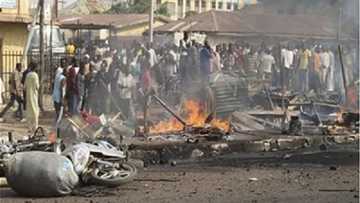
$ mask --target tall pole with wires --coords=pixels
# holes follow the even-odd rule
[[[153,31],[154,15],[154,0],[150,0],[149,19],[149,42],[153,42]]]

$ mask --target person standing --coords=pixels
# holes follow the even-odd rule
[[[60,62],[60,66],[58,67],[57,68],[55,72],[55,77],[59,74],[57,73],[62,73],[64,69],[65,67],[66,69],[66,59],[65,58],[61,58]]]
[[[204,45],[200,52],[200,65],[201,77],[203,81],[203,82],[207,82],[209,80],[210,70],[211,62],[210,64],[212,58],[211,49],[207,41],[206,42],[205,40]]]
[[[132,110],[132,101],[131,103],[132,93],[135,86],[135,82],[133,76],[130,74],[128,66],[124,66],[122,70],[119,75],[118,82],[118,84],[120,92],[120,107],[122,112],[127,119],[133,119]]]
[[[150,72],[150,66],[149,59],[149,54],[148,52],[144,52],[144,53],[140,59],[141,68],[140,79],[140,86],[143,92],[146,93],[150,91],[152,88],[153,84],[152,80],[153,82]]]
[[[299,61],[299,68],[298,66],[299,72],[299,88],[301,92],[305,92],[308,88],[308,71],[311,54],[310,50],[309,50],[304,47],[302,47],[299,52],[300,52]]]
[[[36,67],[37,65],[33,62],[32,61],[29,65],[29,72],[26,77],[25,79],[26,101],[26,118],[28,122],[29,126],[29,130],[33,133],[38,128],[38,124],[39,112],[40,111],[39,106],[38,100],[39,82],[39,78],[37,73],[36,72]]]
[[[197,47],[197,43],[194,41],[192,41],[192,42],[188,44],[188,52],[186,72],[186,77],[187,81],[191,82],[194,81],[200,77],[198,77],[199,73],[199,52]]]
[[[96,99],[96,114],[99,115],[106,113],[107,108],[106,104],[108,103],[109,91],[109,83],[110,81],[108,73],[106,70],[108,65],[106,60],[103,60],[101,67],[101,70],[98,72],[97,73],[95,77],[96,86],[96,90],[97,98],[93,98]]]
[[[64,100],[66,88],[66,70],[64,69],[61,70],[63,71],[57,71],[57,73],[55,77],[54,84],[53,92],[52,97],[54,104],[55,111],[56,115],[56,122],[59,118],[61,109],[64,105]]]
[[[119,100],[120,100],[120,98],[118,94],[119,93],[117,81],[118,81],[118,76],[119,78],[121,64],[122,62],[119,57],[114,57],[114,58],[110,66],[108,73],[109,77],[110,91],[112,96],[111,101],[111,112],[117,112],[118,110],[116,102]]]
[[[154,47],[153,49],[153,45],[152,43],[148,43],[146,49],[149,54],[149,59],[150,69],[151,69],[156,65],[157,65],[158,62],[158,58],[156,54]]]
[[[22,111],[23,104],[23,100],[21,96],[22,92],[22,88],[21,79],[22,75],[21,68],[22,70],[21,63],[18,63],[17,62],[15,71],[11,74],[11,77],[9,83],[11,97],[10,95],[10,101],[6,106],[0,113],[0,120],[2,120],[2,118],[5,114],[15,103],[15,100],[18,104],[18,108],[16,112],[16,117],[21,120],[23,119],[23,109]]]
[[[272,81],[271,80],[273,66],[275,65],[275,60],[273,56],[271,55],[271,51],[268,49],[266,49],[260,59],[260,68],[259,68],[261,72],[261,79]]]
[[[321,67],[320,71],[320,75],[321,85],[322,89],[326,89],[327,83],[327,78],[330,67],[330,62],[331,64],[330,58],[330,54],[329,54],[327,49],[322,49],[320,55]]]
[[[228,71],[233,71],[237,68],[235,68],[236,62],[236,58],[238,57],[234,49],[234,48],[233,44],[229,44],[228,47],[226,55],[224,68]]]
[[[90,113],[91,114],[95,112],[96,108],[96,101],[97,97],[96,90],[96,83],[95,79],[97,72],[93,65],[90,65],[90,71],[85,77],[85,94],[86,96],[84,106],[86,111]]]
[[[169,92],[169,91],[173,84],[173,78],[175,78],[177,66],[176,68],[176,56],[174,51],[170,50],[165,56],[165,63],[163,71],[164,73],[164,93],[166,96]]]
[[[185,83],[187,78],[186,77],[187,73],[188,59],[188,51],[186,45],[183,40],[180,41],[179,52],[179,71],[181,79],[182,82]]]
[[[248,73],[252,74],[256,74],[258,71],[258,65],[259,59],[258,61],[259,56],[258,58],[258,53],[253,46],[252,48],[251,46],[250,52],[247,53],[247,69],[246,69]]]
[[[66,72],[67,72],[66,76],[67,78],[66,83],[67,81],[66,88],[66,96],[68,104],[68,110],[71,115],[75,115],[77,113],[78,97],[79,94],[77,85],[76,81],[77,69],[76,61],[74,58],[71,64]]]
[[[74,56],[75,54],[76,48],[72,40],[66,45],[66,53],[71,56]]]
[[[284,73],[283,75],[284,85],[289,91],[290,85],[290,80],[291,82],[293,64],[294,58],[294,52],[290,49],[289,45],[288,47],[281,50],[281,54],[282,62],[284,68],[283,69]]]
[[[213,54],[211,62],[212,62],[211,65],[211,69],[212,73],[216,72],[220,72],[222,68],[221,65],[221,60],[219,52],[220,52],[220,47],[218,44],[215,49],[216,50],[211,53]]]
[[[78,91],[78,95],[77,112],[80,113],[83,109],[85,97],[85,64],[83,63],[81,63],[80,67],[79,72],[76,76],[76,83]]]
[[[316,47],[314,52],[312,55],[312,62],[310,67],[309,76],[309,81],[308,86],[309,84],[309,90],[313,90],[317,93],[320,93],[321,82],[320,79],[321,63],[320,52],[320,48],[318,47]]]
[[[25,84],[25,80],[28,73],[31,72],[29,67],[22,73],[21,83],[24,87]],[[23,88],[23,105],[24,103],[23,107],[25,111],[26,109],[26,90],[27,89]]]

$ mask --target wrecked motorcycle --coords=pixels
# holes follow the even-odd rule
[[[62,154],[71,160],[73,163],[75,171],[79,176],[81,180],[84,184],[93,184],[107,186],[118,186],[132,180],[137,173],[137,169],[132,163],[128,161],[128,156],[127,145],[121,144],[122,136],[120,136],[120,143],[118,143],[109,135],[109,131],[112,121],[107,120],[104,116],[97,117],[82,113],[81,117],[66,118],[65,127],[69,131],[59,130],[62,134],[57,135],[62,139]],[[118,114],[111,120],[115,120],[120,114]],[[94,126],[98,126],[96,130],[92,129]]]
[[[49,137],[45,136],[44,130],[41,126],[35,130],[35,131],[33,135],[28,137],[27,139],[19,140],[14,140],[14,139],[11,133],[8,134],[7,141],[2,140],[0,143],[0,177],[4,176],[4,169],[8,160],[10,157],[12,155],[19,152],[33,151],[37,151],[52,152],[61,153],[60,148],[60,144],[59,146],[57,141],[49,140]]]
[[[103,140],[96,140],[90,143],[81,142],[77,144],[72,145],[66,148],[61,154],[65,156],[70,159],[73,163],[75,171],[79,176],[81,180],[84,184],[91,184],[107,186],[118,186],[122,184],[126,183],[130,181],[134,178],[137,173],[137,170],[135,166],[127,160],[128,155],[126,147],[123,147],[126,149],[118,149],[112,145],[108,142]]]

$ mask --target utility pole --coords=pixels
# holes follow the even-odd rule
[[[55,0],[55,6],[54,4],[55,9],[54,10],[56,20],[58,17],[58,0]]]
[[[39,93],[39,105],[41,110],[43,110],[43,87],[44,69],[45,65],[44,50],[44,10],[44,0],[39,0],[40,12],[40,48],[40,65],[39,78],[40,82]]]
[[[337,40],[339,44],[341,40],[341,36],[342,22],[342,9],[340,6],[338,16],[338,23],[337,36]]]
[[[153,42],[153,29],[154,13],[154,0],[150,0],[150,7],[149,22],[149,42]]]

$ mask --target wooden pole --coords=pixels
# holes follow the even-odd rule
[[[45,58],[44,55],[44,16],[44,0],[39,0],[40,6],[40,29],[40,67],[39,78],[40,82],[39,93],[39,104],[40,108],[42,111],[44,110],[43,105],[43,97],[44,81],[43,83],[44,77]]]
[[[342,48],[340,44],[338,46],[338,51],[340,62],[342,73],[343,82],[345,94],[345,105],[347,102],[347,97],[348,93],[347,86],[346,74],[345,69],[343,62],[342,53]]]

